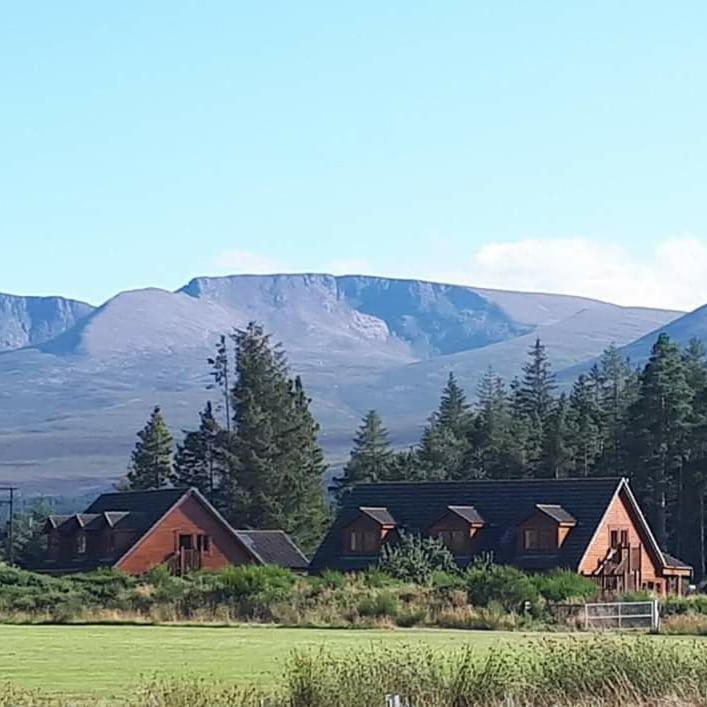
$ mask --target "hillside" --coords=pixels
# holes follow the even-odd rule
[[[536,335],[544,339],[557,370],[594,358],[609,342],[624,346],[662,327],[678,325],[680,312],[625,307],[564,295],[507,292],[409,280],[356,276],[342,277],[314,274],[196,278],[176,292],[152,289],[120,293],[98,308],[63,300],[36,310],[33,298],[13,298],[13,305],[0,308],[0,332],[26,332],[22,335],[5,336],[0,361],[0,482],[11,481],[31,490],[79,490],[105,485],[123,473],[134,438],[154,403],[161,404],[176,435],[193,424],[209,393],[207,360],[219,335],[252,320],[260,321],[287,350],[293,368],[303,376],[323,429],[323,440],[331,461],[342,459],[361,414],[372,405],[380,409],[397,443],[410,444],[436,401],[447,372],[453,369],[470,392],[490,363],[502,376],[514,375]]]

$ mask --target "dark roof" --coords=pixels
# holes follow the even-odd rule
[[[78,555],[72,559],[69,566],[60,568],[54,567],[52,563],[44,562],[36,568],[54,571],[88,571],[100,567],[113,565],[149,531],[189,490],[182,487],[156,490],[119,492],[102,494],[83,512],[68,516],[50,516],[48,521],[51,526],[63,531],[65,526],[67,532],[75,532],[76,525],[86,530],[99,530],[107,525],[113,528],[135,531],[135,535],[129,548],[124,548],[113,554],[100,557]]]
[[[574,516],[564,509],[561,505],[553,504],[536,504],[537,509],[559,523],[576,523]]]
[[[484,520],[474,506],[461,506],[455,505],[453,506],[448,506],[448,511],[453,513],[469,523],[484,523]]]
[[[236,530],[235,533],[238,538],[255,557],[265,564],[271,564],[283,566],[295,570],[303,570],[307,569],[309,562],[307,558],[285,532],[280,530]]]
[[[396,525],[396,522],[394,518],[386,507],[368,507],[360,506],[358,510],[362,513],[368,516],[381,525]]]
[[[310,568],[316,571],[328,567],[339,569],[358,569],[368,566],[375,558],[346,556],[341,554],[340,532],[350,521],[353,512],[362,507],[386,508],[403,531],[423,534],[450,506],[474,507],[486,524],[479,536],[480,543],[479,552],[493,552],[499,562],[515,550],[515,528],[537,510],[537,506],[560,506],[577,521],[555,558],[554,565],[576,569],[610,502],[624,481],[619,478],[592,478],[594,479],[486,480],[451,482],[395,483],[366,484],[355,487],[344,499],[341,512],[310,563]]]
[[[693,570],[692,566],[673,556],[663,551],[662,553],[664,560],[666,566],[671,568],[686,569]]]

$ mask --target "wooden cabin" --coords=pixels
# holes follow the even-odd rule
[[[235,530],[197,489],[171,489],[101,494],[83,513],[69,515],[51,515],[46,522],[46,558],[36,570],[54,574],[91,571],[103,567],[111,567],[140,576],[157,565],[166,564],[176,576],[198,569],[218,570],[226,566],[250,563],[282,565],[298,571],[307,570],[308,560],[287,534],[279,530]]]
[[[605,594],[649,589],[659,594],[683,594],[692,574],[691,567],[661,550],[626,480],[618,478],[563,479],[364,484],[356,487],[346,497],[337,519],[310,563],[310,571],[320,571],[326,568],[356,571],[375,564],[384,545],[397,542],[404,532],[439,538],[450,549],[460,567],[466,566],[478,555],[491,554],[496,562],[513,565],[530,572],[563,568],[570,569],[595,580]]]

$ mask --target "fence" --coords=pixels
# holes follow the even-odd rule
[[[585,629],[592,629],[645,630],[658,631],[660,626],[659,604],[657,600],[639,602],[592,603],[584,605],[584,621]]]

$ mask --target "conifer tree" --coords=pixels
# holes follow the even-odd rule
[[[478,402],[475,430],[475,437],[477,449],[477,464],[480,470],[480,476],[488,478],[516,478],[522,476],[522,465],[519,441],[514,435],[512,411],[506,388],[502,380],[489,368],[480,382],[477,394]]]
[[[570,441],[570,432],[568,424],[568,402],[564,392],[554,404],[552,409],[546,419],[544,430],[542,456],[540,470],[542,477],[555,478],[565,478],[571,474],[573,453]]]
[[[198,429],[186,432],[184,439],[177,449],[172,477],[172,483],[179,487],[195,487],[213,502],[217,501],[216,493],[220,483],[223,470],[222,438],[224,433],[214,416],[212,405],[209,401],[205,408],[200,414],[200,425]]]
[[[172,438],[158,405],[153,411],[146,425],[138,434],[138,440],[132,453],[131,462],[127,475],[127,484],[129,489],[136,490],[157,489],[166,486],[170,479],[172,471]]]
[[[394,476],[396,459],[388,439],[388,433],[383,424],[381,419],[375,410],[370,410],[365,416],[353,440],[353,447],[349,460],[343,470],[342,476],[333,479],[332,490],[337,501],[341,501],[346,494],[357,484],[387,480]]]
[[[226,431],[230,433],[231,425],[231,417],[230,400],[231,394],[229,374],[229,364],[227,340],[225,335],[221,335],[216,347],[216,354],[207,360],[212,369],[210,373],[214,383],[207,386],[207,389],[217,389],[220,394],[220,402],[217,407],[223,410]]]
[[[429,479],[461,479],[475,477],[477,471],[472,467],[473,459],[472,435],[473,431],[473,417],[464,392],[451,372],[442,394],[438,410],[432,414],[423,433],[418,453],[418,460],[425,477]]]
[[[574,474],[583,477],[589,477],[601,452],[601,418],[602,412],[596,398],[593,382],[586,375],[581,374],[573,385],[569,403],[569,427],[574,457]]]
[[[309,548],[321,531],[327,516],[322,484],[322,475],[326,468],[318,441],[318,427],[309,410],[310,400],[306,397],[301,380],[291,380],[285,355],[280,345],[274,345],[258,323],[250,323],[245,330],[237,330],[232,337],[235,349],[235,381],[231,391],[231,405],[233,413],[233,430],[228,439],[228,469],[223,482],[223,506],[229,520],[240,525],[261,528],[280,528],[292,534],[305,548]]]
[[[631,434],[633,445],[634,475],[650,519],[656,537],[661,547],[666,548],[668,540],[668,506],[671,494],[683,464],[687,445],[693,393],[687,381],[685,364],[679,348],[664,332],[659,337],[652,349],[650,357],[641,375],[639,397],[631,408]]]
[[[527,471],[532,476],[537,474],[544,441],[544,430],[553,407],[554,399],[553,395],[556,388],[555,377],[544,346],[538,337],[528,353],[528,359],[522,369],[523,374],[518,393],[518,401],[520,410],[525,418],[527,429],[526,453],[527,457]]]

